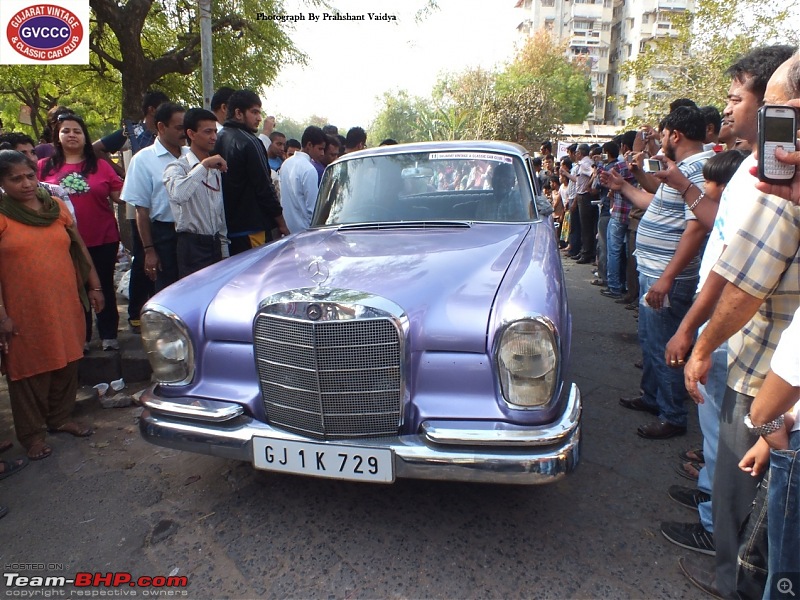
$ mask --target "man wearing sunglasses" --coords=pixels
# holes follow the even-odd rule
[[[177,237],[177,257],[178,277],[182,278],[214,263],[229,255],[227,233],[221,187],[221,173],[228,169],[224,159],[218,155],[211,155],[217,138],[216,119],[212,112],[198,107],[187,111],[184,117],[184,130],[190,142],[189,152],[167,166],[164,172],[163,180],[167,190],[176,225]]]

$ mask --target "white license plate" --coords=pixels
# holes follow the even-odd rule
[[[288,441],[262,437],[253,437],[253,465],[260,469],[339,479],[390,483],[394,481],[394,466],[393,451],[389,449],[363,447],[307,442]]]

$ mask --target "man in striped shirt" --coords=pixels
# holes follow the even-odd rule
[[[685,433],[688,413],[685,403],[688,397],[684,384],[683,370],[666,364],[663,357],[667,343],[690,308],[697,284],[700,261],[700,250],[708,232],[687,207],[682,195],[687,190],[677,190],[663,183],[651,194],[624,181],[618,174],[604,173],[604,185],[618,190],[636,206],[646,210],[638,229],[636,241],[640,291],[639,339],[643,354],[642,397],[620,399],[621,405],[629,409],[648,412],[658,416],[658,420],[639,427],[637,434],[648,439],[662,439]],[[666,119],[662,134],[662,147],[668,168],[678,168],[694,186],[704,189],[702,167],[714,151],[704,152],[705,120],[697,108],[682,106],[672,111]]]

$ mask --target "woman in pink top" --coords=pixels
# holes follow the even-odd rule
[[[79,233],[85,242],[98,273],[105,301],[105,309],[97,314],[97,326],[104,350],[118,350],[117,333],[119,320],[114,282],[114,274],[120,237],[112,203],[120,203],[121,180],[108,163],[97,159],[85,124],[79,116],[69,113],[58,115],[54,133],[55,155],[39,161],[39,177],[43,181],[60,185],[67,191],[74,205]],[[86,344],[90,341],[92,333],[91,312],[86,312]]]

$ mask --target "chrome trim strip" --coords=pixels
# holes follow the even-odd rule
[[[324,388],[320,379],[325,374],[372,372],[390,372],[397,368],[399,375],[399,387],[393,389],[361,390],[366,394],[376,394],[394,393],[398,396],[397,417],[397,430],[405,423],[405,411],[407,400],[406,374],[407,356],[406,340],[409,328],[409,319],[402,307],[385,297],[350,289],[317,286],[287,290],[268,297],[261,301],[253,321],[254,349],[257,371],[260,364],[285,368],[310,374],[316,379],[317,389]],[[388,322],[396,330],[398,342],[399,364],[381,367],[323,369],[316,363],[313,368],[288,365],[259,356],[258,340],[267,342],[313,350],[316,358],[316,349],[311,345],[272,339],[266,335],[257,335],[256,331],[259,320],[262,316],[289,324],[309,324],[331,322]],[[394,341],[376,344],[348,345],[347,348],[376,348],[380,346],[393,347]],[[282,389],[303,392],[311,391],[271,380],[270,384]],[[264,405],[283,406],[293,411],[298,410],[287,403],[264,399]],[[325,417],[337,416],[331,413],[326,414],[320,405],[318,413],[306,412],[321,417],[323,430],[325,430]],[[308,310],[312,306],[320,312],[319,318],[309,319]],[[334,396],[338,393],[329,390],[322,394],[320,398]],[[338,392],[342,396],[353,395],[351,391]],[[325,348],[332,351],[341,346],[332,345]],[[263,391],[263,382],[259,375],[259,384]],[[369,414],[382,415],[391,413],[376,412]]]
[[[551,483],[562,479],[576,468],[580,458],[581,428],[579,423],[572,425],[575,414],[581,415],[580,392],[575,385],[570,395],[574,400],[571,412],[563,414],[559,421],[564,427],[564,434],[551,446],[522,446],[508,447],[465,445],[461,447],[430,445],[422,435],[409,435],[372,439],[337,440],[332,444],[387,448],[395,452],[395,478],[406,478],[527,485]],[[146,441],[166,447],[252,463],[252,437],[258,436],[297,441],[308,441],[318,444],[326,442],[293,434],[243,416],[227,423],[207,423],[177,419],[158,411],[145,409],[140,419],[140,432]],[[153,404],[154,388],[150,388],[142,395],[146,406]]]
[[[294,308],[304,308],[311,304],[328,305],[337,312],[324,312],[318,321],[335,320],[349,320],[354,319],[365,320],[370,318],[381,319],[391,316],[401,324],[407,324],[408,318],[402,307],[384,297],[348,289],[319,287],[310,287],[288,290],[268,297],[259,303],[258,312],[263,312],[278,317],[307,322],[311,322],[306,316],[305,311],[299,312]],[[356,314],[355,308],[364,309],[364,314]]]
[[[190,404],[178,403],[173,400],[164,400],[154,395],[142,394],[140,401],[146,408],[157,412],[176,417],[217,423],[227,421],[235,418],[244,413],[242,406],[233,403],[210,400],[194,401]]]
[[[431,420],[423,422],[422,431],[428,441],[432,443],[446,445],[527,446],[548,446],[558,443],[566,435],[579,426],[581,411],[581,400],[579,390],[575,383],[571,384],[566,406],[560,421],[540,427],[522,427],[500,422],[472,422],[441,420]]]

